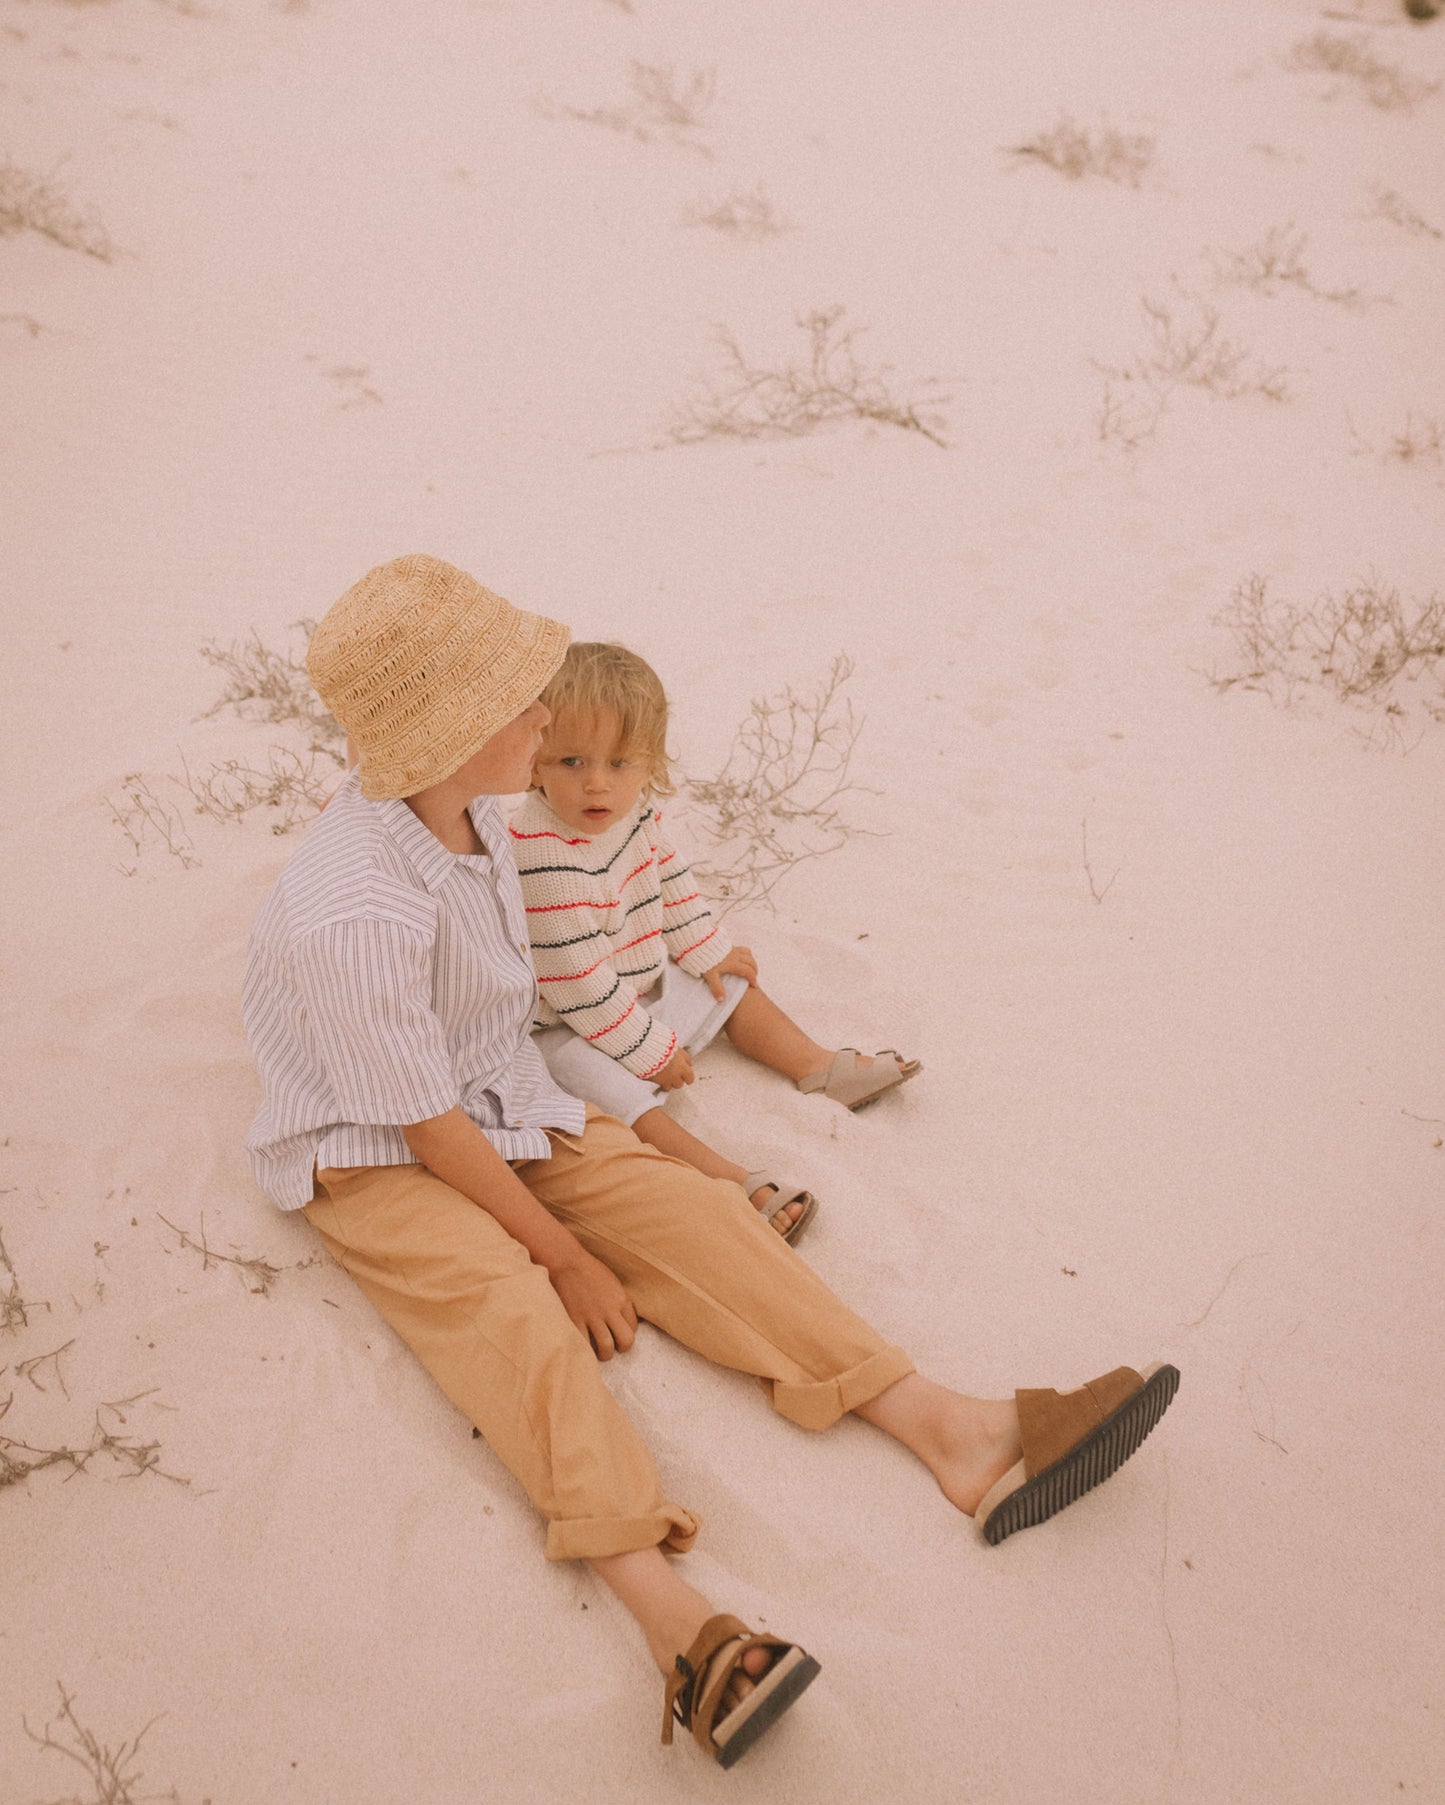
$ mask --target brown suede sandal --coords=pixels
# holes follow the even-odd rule
[[[781,1179],[767,1170],[746,1175],[743,1186],[750,1200],[754,1192],[766,1186],[772,1186],[777,1194],[763,1209],[755,1206],[761,1216],[767,1209],[767,1219],[786,1242],[796,1244],[818,1211],[818,1200],[811,1192],[787,1179]],[[785,1227],[778,1227],[775,1217],[789,1205],[796,1202],[803,1205],[800,1215]]]
[[[1016,1531],[1040,1524],[1107,1479],[1137,1450],[1175,1396],[1180,1376],[1176,1366],[1159,1363],[1146,1368],[1142,1374],[1124,1366],[1063,1395],[1051,1389],[1018,1390],[1016,1396],[1024,1457],[984,1496],[975,1515],[976,1524],[987,1542],[995,1545]]]
[[[686,1655],[677,1656],[674,1673],[667,1678],[661,1741],[671,1746],[674,1720],[691,1731],[699,1746],[725,1768],[732,1766],[795,1701],[820,1672],[820,1665],[798,1646],[766,1634],[755,1634],[740,1619],[721,1613],[707,1620]],[[757,1646],[777,1651],[772,1664],[742,1701],[719,1719],[723,1695],[747,1650]]]
[[[894,1048],[884,1049],[874,1056],[873,1066],[863,1066],[859,1049],[849,1047],[838,1050],[827,1070],[810,1074],[796,1082],[796,1087],[805,1094],[822,1093],[852,1111],[859,1110],[887,1091],[915,1076],[922,1068],[920,1061],[904,1059]]]

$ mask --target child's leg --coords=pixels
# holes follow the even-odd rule
[[[660,1106],[645,1112],[630,1124],[639,1139],[674,1158],[681,1160],[706,1176],[725,1179],[742,1186],[748,1175],[745,1169],[726,1159],[679,1125]],[[802,1215],[804,1204],[795,1202],[778,1211],[772,1219],[781,1233]],[[765,1210],[771,1197],[776,1194],[773,1187],[767,1186],[752,1194],[751,1200],[760,1211]]]
[[[724,1025],[724,1030],[738,1051],[796,1081],[828,1070],[836,1052],[812,1040],[758,987],[750,986]],[[874,1063],[870,1056],[860,1056],[859,1063],[865,1067]]]

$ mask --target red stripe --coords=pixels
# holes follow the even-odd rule
[[[659,860],[659,867],[662,865],[672,861],[677,855],[675,848],[674,850],[669,852],[666,856]]]
[[[649,857],[629,874],[620,887],[624,889],[638,875],[650,868],[653,862],[651,853]]]
[[[583,901],[533,906],[526,909],[526,914],[552,912],[581,908],[594,908],[609,909],[620,906],[617,902],[595,901]]]
[[[563,844],[569,846],[576,846],[586,843],[588,837],[566,838],[550,830],[543,830],[533,833],[524,833],[509,825],[509,832],[514,839],[523,840],[530,840],[547,837],[558,839]]]
[[[539,984],[577,981],[588,976],[621,952],[648,940],[660,936],[662,930],[655,930],[650,933],[642,936],[617,948],[585,970],[548,977],[538,977]],[[697,944],[705,944],[705,940]]]
[[[694,891],[690,895],[672,902],[663,903],[664,909],[684,906],[694,900],[698,899],[700,893]]]
[[[627,1018],[637,1006],[637,999],[634,1000],[617,1020],[602,1030],[594,1034],[586,1036],[586,1040],[590,1042],[598,1040],[611,1032],[627,1019]]]
[[[701,940],[675,956],[678,962],[700,948],[716,935],[718,929],[715,925],[712,930]]]

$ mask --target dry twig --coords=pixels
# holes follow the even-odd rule
[[[1155,141],[1146,135],[1121,133],[1105,126],[1092,133],[1064,112],[1052,127],[1020,145],[1009,147],[1008,154],[1038,161],[1075,181],[1090,175],[1137,188],[1142,175],[1154,159]]]
[[[1415,236],[1426,236],[1439,240],[1445,236],[1445,232],[1432,224],[1407,203],[1396,191],[1377,188],[1372,191],[1374,205],[1371,217],[1383,218]]]
[[[113,821],[126,838],[137,861],[144,846],[154,838],[187,870],[199,864],[194,845],[178,811],[154,793],[147,778],[142,773],[132,772],[122,778],[121,799],[107,798]],[[120,867],[126,876],[134,876],[139,863]]]
[[[767,900],[789,868],[839,849],[857,830],[839,812],[844,798],[862,788],[849,780],[850,765],[863,724],[841,692],[855,667],[846,653],[837,655],[815,693],[801,697],[790,687],[774,697],[754,699],[721,773],[708,780],[689,779],[682,786],[716,852],[695,866],[700,879],[731,907],[747,900]]]
[[[90,1463],[102,1454],[123,1469],[119,1477],[132,1478],[148,1472],[188,1487],[190,1480],[162,1469],[159,1464],[160,1443],[117,1433],[106,1426],[101,1413],[110,1410],[124,1423],[118,1406],[103,1404],[97,1407],[91,1438],[84,1446],[65,1445],[48,1449],[0,1434],[0,1489],[26,1481],[32,1473],[57,1465],[68,1467],[67,1480],[89,1469]]]
[[[198,1240],[156,1211],[157,1216],[178,1238],[180,1247],[198,1251],[202,1256],[202,1270],[209,1270],[213,1264],[227,1264],[237,1269],[250,1293],[254,1295],[268,1295],[283,1269],[260,1257],[222,1253],[211,1247],[206,1238],[202,1214]]]
[[[1338,593],[1327,591],[1307,610],[1270,596],[1266,579],[1255,573],[1236,586],[1229,605],[1216,619],[1234,635],[1238,668],[1227,675],[1212,674],[1210,681],[1221,691],[1237,685],[1266,692],[1280,705],[1289,705],[1302,686],[1317,685],[1343,701],[1380,710],[1400,723],[1407,714],[1406,701],[1414,701],[1429,718],[1445,722],[1445,600],[1433,595],[1428,601],[1407,607],[1398,592],[1369,577]],[[1413,696],[1406,696],[1406,685],[1422,685]]]
[[[60,1357],[75,1345],[73,1337],[67,1342],[45,1354],[35,1356],[17,1363],[15,1368],[17,1376],[25,1377],[37,1389],[43,1392],[47,1389],[36,1376],[36,1370],[54,1362],[53,1374],[67,1400],[70,1396],[60,1364]]]
[[[259,807],[280,812],[270,824],[272,833],[280,836],[317,815],[335,783],[335,769],[329,766],[317,771],[315,752],[303,756],[286,747],[271,746],[264,770],[233,758],[214,763],[205,771],[193,774],[183,757],[184,779],[176,779],[195,801],[196,811],[218,821],[238,823]]]
[[[344,732],[337,720],[323,707],[311,684],[302,654],[268,647],[254,628],[244,640],[226,645],[212,639],[201,646],[199,655],[223,675],[227,682],[219,699],[199,718],[210,719],[225,709],[233,710],[242,717],[274,725],[290,724],[300,728],[312,752],[328,754],[338,765],[344,763]],[[314,620],[304,619],[291,628],[307,642],[317,626]]]
[[[777,214],[761,183],[749,192],[734,189],[719,201],[710,205],[702,204],[689,208],[683,222],[690,227],[705,227],[742,239],[760,239],[777,235],[787,230],[787,225]]]
[[[1362,34],[1353,37],[1324,30],[1294,45],[1286,66],[1300,72],[1337,74],[1355,82],[1364,100],[1381,110],[1410,110],[1418,102],[1435,93],[1439,84],[1407,73],[1397,65],[1384,63],[1374,56],[1367,37]]]
[[[21,1717],[26,1735],[41,1748],[64,1757],[81,1768],[93,1789],[91,1799],[54,1801],[53,1805],[155,1805],[177,1805],[178,1795],[173,1789],[163,1794],[137,1792],[145,1774],[135,1765],[142,1741],[163,1713],[150,1720],[137,1734],[112,1748],[102,1743],[95,1733],[81,1722],[75,1710],[74,1696],[68,1693],[63,1683],[58,1683],[60,1708],[38,1733]]]
[[[716,438],[750,440],[804,436],[841,421],[856,420],[893,426],[916,433],[943,448],[942,416],[931,410],[947,398],[929,381],[912,397],[896,397],[888,386],[889,367],[870,372],[860,364],[853,344],[861,328],[840,329],[844,308],[835,306],[798,317],[796,323],[808,339],[804,361],[777,369],[754,369],[726,328],[717,333],[729,366],[724,381],[708,385],[701,397],[676,410],[663,444],[692,444]]]
[[[694,69],[684,81],[670,65],[650,65],[633,60],[628,77],[631,99],[613,107],[582,108],[538,101],[538,107],[545,117],[569,119],[596,125],[648,144],[659,134],[710,159],[713,152],[695,136],[702,130],[715,98],[716,82],[715,69]]]
[[[46,180],[24,170],[9,159],[0,160],[0,238],[30,229],[66,249],[74,250],[106,263],[112,260],[116,249],[100,219],[92,212],[76,212],[69,200]]]
[[[1271,297],[1287,286],[1292,286],[1317,298],[1347,306],[1358,306],[1367,299],[1358,288],[1323,289],[1314,282],[1303,260],[1309,238],[1291,224],[1268,229],[1259,241],[1238,252],[1213,252],[1212,257],[1221,280],[1248,287]]]

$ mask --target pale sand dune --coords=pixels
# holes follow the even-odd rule
[[[1,153],[97,212],[119,249],[107,264],[28,233],[0,238],[7,592],[6,1063],[0,1290],[30,1301],[0,1334],[0,1435],[36,1448],[86,1447],[101,1403],[106,1427],[168,1478],[107,1454],[0,1489],[0,1800],[90,1797],[79,1769],[31,1741],[69,1688],[79,1720],[114,1749],[150,1721],[132,1794],[221,1804],[718,1799],[1291,1803],[1442,1796],[1440,1555],[1441,835],[1445,740],[1412,684],[1395,746],[1364,742],[1386,720],[1306,688],[1292,709],[1207,683],[1234,655],[1214,618],[1251,572],[1302,606],[1369,573],[1423,602],[1438,581],[1442,461],[1386,455],[1408,418],[1445,420],[1445,94],[1385,111],[1355,81],[1285,67],[1293,45],[1329,30],[1420,82],[1445,79],[1445,31],[1365,0],[1353,25],[1306,4],[831,7],[521,4],[7,6]],[[826,1036],[918,1050],[924,1078],[854,1119],[714,1049],[683,1111],[722,1146],[786,1162],[826,1199],[808,1257],[936,1376],[991,1393],[1162,1356],[1185,1374],[1175,1409],[1121,1476],[1048,1526],[988,1551],[907,1456],[855,1422],[817,1439],[771,1417],[748,1383],[647,1334],[607,1375],[705,1531],[687,1569],[724,1606],[801,1638],[824,1662],[820,1683],[736,1775],[656,1744],[659,1686],[629,1625],[584,1569],[549,1565],[520,1492],[311,1239],[253,1189],[239,1147],[256,1092],[235,999],[249,920],[295,840],[185,815],[197,865],[124,842],[106,809],[132,771],[181,804],[167,773],[265,753],[283,735],[221,715],[203,641],[286,637],[372,563],[410,548],[450,556],[514,599],[641,648],[670,682],[684,770],[715,770],[752,695],[810,684],[846,648],[864,728],[850,842],[736,921],[775,993]],[[896,386],[942,385],[948,450],[887,426],[649,452],[696,379],[720,375],[719,324],[760,364],[797,355],[796,315],[837,304]],[[1197,295],[1259,366],[1288,368],[1288,401],[1180,389],[1135,453],[1098,438],[1104,375],[1147,350],[1141,298],[1188,313]],[[623,105],[630,60],[716,74],[715,101],[685,143],[545,115]],[[1063,114],[1155,141],[1137,189],[1007,156]],[[1291,226],[1318,288],[1362,290],[1361,306],[1220,282],[1219,261]],[[789,231],[750,243],[684,221],[761,181]],[[282,1269],[266,1296],[176,1241],[209,1240]]]

